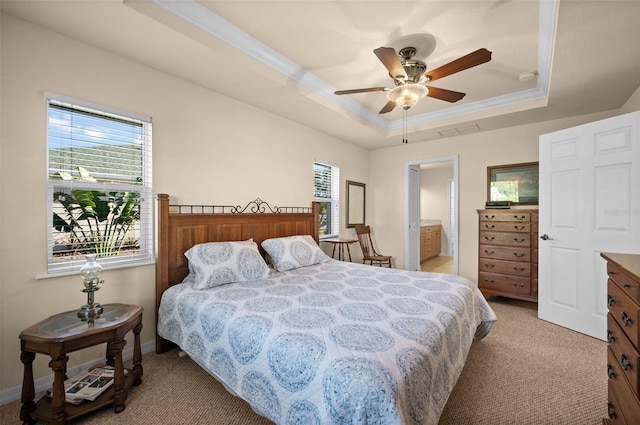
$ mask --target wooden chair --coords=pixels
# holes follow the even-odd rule
[[[358,240],[363,253],[363,263],[369,262],[370,265],[382,267],[384,265],[391,268],[391,256],[382,255],[375,250],[372,240],[370,226],[366,225],[356,225],[355,228]]]

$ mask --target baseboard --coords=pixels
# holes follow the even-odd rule
[[[22,385],[19,385],[0,392],[0,405],[4,405],[11,402],[21,399]],[[45,391],[51,387],[53,380],[53,374],[39,378],[34,381],[36,394],[40,392]],[[99,362],[104,361],[104,358],[99,358],[68,369],[67,374],[69,376],[75,375]],[[141,351],[143,355],[155,351],[155,341],[151,341],[141,345]],[[126,362],[133,359],[133,347],[130,347],[123,350],[123,361]]]

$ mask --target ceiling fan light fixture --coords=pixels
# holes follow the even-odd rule
[[[386,96],[388,100],[396,103],[396,105],[406,110],[414,106],[417,102],[428,94],[428,88],[419,84],[406,84],[404,85],[397,86],[386,93]]]

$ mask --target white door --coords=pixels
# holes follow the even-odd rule
[[[418,255],[406,255],[405,260],[405,269],[413,271],[420,270],[419,251],[420,253],[420,169],[418,165],[412,165],[408,167],[408,197],[407,201],[408,205],[407,211],[408,217],[408,224],[407,241],[408,247],[404,252],[416,254]]]
[[[606,262],[598,255],[602,252],[640,253],[640,112],[636,112],[540,136],[539,157],[540,172],[539,191],[539,298],[538,313],[540,318],[591,336],[604,340],[606,335]]]

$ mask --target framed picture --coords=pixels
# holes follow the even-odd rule
[[[513,205],[537,205],[539,197],[539,169],[538,162],[532,162],[528,163],[512,164],[487,167],[487,202],[500,201],[508,201]]]
[[[346,183],[346,199],[347,203],[346,210],[346,228],[353,228],[357,224],[365,224],[365,191],[366,187],[365,184],[347,180]]]

